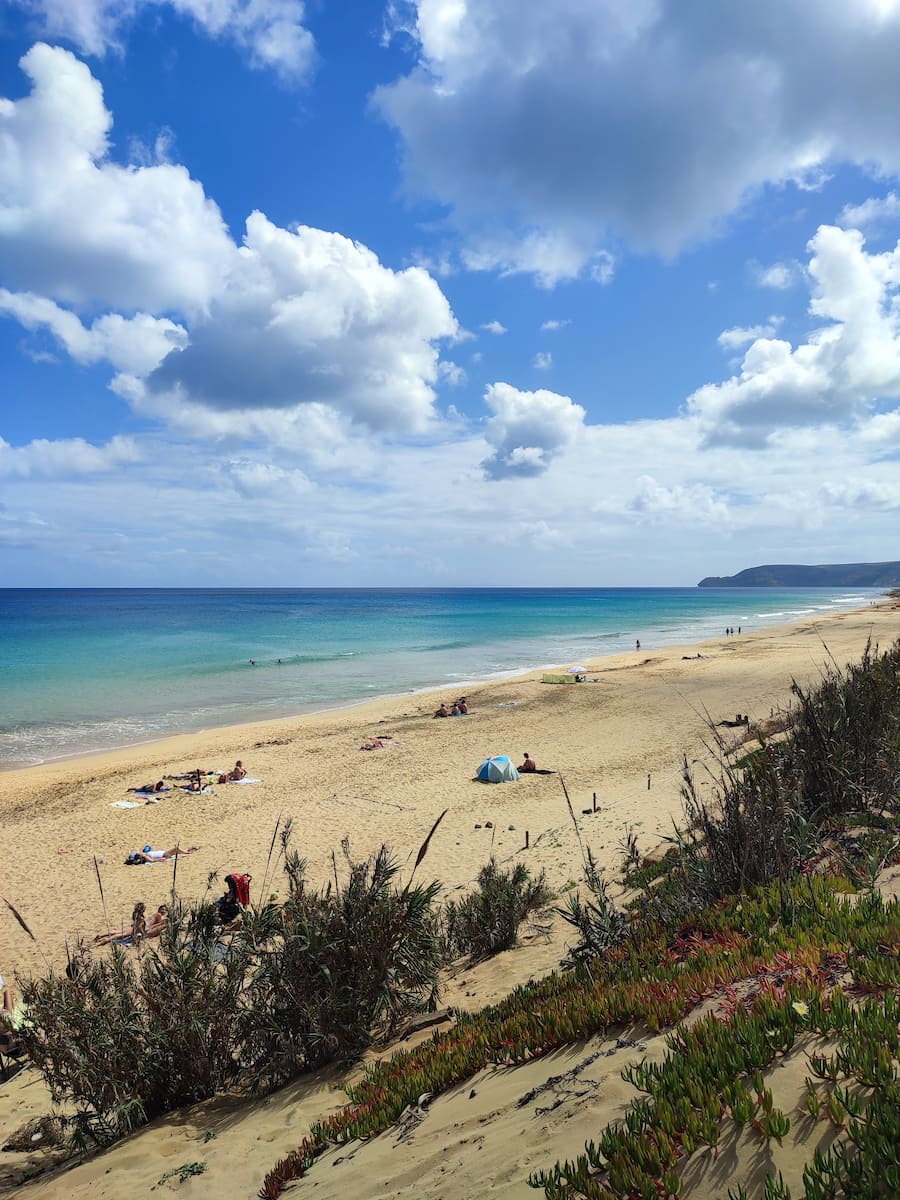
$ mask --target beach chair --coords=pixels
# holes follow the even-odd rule
[[[5,1083],[25,1067],[28,1063],[28,1059],[23,1047],[14,1044],[4,1050],[0,1050],[0,1082]]]

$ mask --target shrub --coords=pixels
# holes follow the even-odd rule
[[[80,951],[78,972],[27,981],[22,988],[31,1023],[20,1033],[26,1052],[43,1074],[54,1100],[75,1111],[71,1122],[78,1145],[109,1141],[164,1113],[207,1098],[227,1088],[250,1091],[274,1085],[331,1060],[355,1055],[379,1033],[390,1033],[405,1016],[435,1003],[441,955],[434,905],[440,885],[398,886],[396,865],[384,847],[364,864],[351,863],[346,883],[315,892],[305,888],[302,862],[282,839],[290,894],[283,904],[272,901],[245,913],[239,929],[225,933],[211,905],[176,906],[158,942],[135,953],[115,946],[108,958],[95,961]]]
[[[297,862],[287,855],[291,892],[287,902],[262,915],[267,943],[248,981],[245,1037],[257,1083],[276,1084],[322,1063],[355,1055],[378,1033],[389,1035],[406,1015],[435,1006],[440,956],[434,905],[440,885],[397,887],[398,866],[385,847],[364,863],[350,863],[347,882],[321,891],[307,891]]]
[[[447,959],[466,955],[475,962],[517,945],[520,925],[529,913],[546,905],[553,898],[546,885],[544,872],[534,879],[526,866],[520,863],[505,871],[497,867],[496,859],[492,858],[479,872],[475,889],[460,901],[446,903],[443,913],[443,948]]]
[[[735,766],[729,766],[720,744],[721,776],[711,798],[701,796],[689,768],[684,763],[682,792],[686,821],[673,837],[678,851],[675,867],[660,886],[645,894],[640,903],[647,913],[666,922],[685,918],[697,908],[756,885],[790,878],[812,858],[824,827],[851,813],[897,811],[900,776],[900,641],[880,656],[868,645],[860,662],[841,670],[831,666],[816,689],[806,691],[796,683],[791,687],[797,702],[788,722],[788,738],[778,743],[766,743]]]
[[[571,968],[588,965],[592,960],[602,956],[627,938],[629,931],[628,919],[613,903],[609,897],[607,884],[594,859],[592,852],[588,849],[585,864],[587,890],[594,899],[584,900],[577,894],[568,897],[565,906],[557,910],[566,922],[578,931],[580,938],[563,962],[563,966]]]
[[[19,1033],[27,1053],[43,1074],[54,1101],[74,1107],[73,1125],[79,1142],[110,1140],[170,1110],[210,1097],[236,1080],[240,1055],[238,1031],[247,958],[238,940],[225,955],[210,909],[199,906],[187,909],[176,906],[156,946],[135,957],[117,946],[106,960],[91,961],[84,956],[75,979],[52,972],[47,978],[24,983],[22,996],[29,1008],[29,1023]]]

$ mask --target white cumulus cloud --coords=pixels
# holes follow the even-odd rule
[[[0,273],[11,290],[34,292],[67,304],[188,313],[203,309],[229,269],[236,252],[218,209],[184,167],[166,163],[141,168],[118,164],[108,159],[111,116],[104,106],[102,88],[86,66],[68,51],[38,43],[21,59],[21,67],[33,84],[30,94],[15,102],[0,98]]]
[[[533,366],[537,369],[544,370],[549,370],[552,366],[553,361],[551,352],[538,351],[535,355],[533,362]]]
[[[724,348],[731,350],[742,346],[761,338],[765,338],[773,336],[784,318],[773,316],[764,324],[745,327],[734,327],[719,334],[717,341]]]
[[[507,332],[507,328],[499,321],[495,319],[481,325],[481,329],[494,335],[499,336],[504,334]]]
[[[439,366],[438,341],[465,339],[437,282],[419,266],[396,272],[382,265],[372,250],[343,236],[302,225],[284,230],[256,211],[248,219],[242,245],[235,245],[216,207],[183,167],[167,163],[141,167],[120,166],[108,159],[108,134],[112,121],[96,78],[70,52],[38,44],[21,59],[33,91],[21,101],[0,101],[0,270],[11,286],[0,293],[0,309],[31,330],[45,330],[79,363],[108,362],[116,372],[113,389],[141,412],[197,436],[223,438],[252,435],[271,442],[294,437],[302,424],[316,425],[323,407],[352,422],[401,434],[421,432],[433,417],[436,382],[463,383],[464,373],[454,362]]]
[[[568,397],[546,390],[522,391],[507,383],[497,382],[487,388],[484,399],[494,415],[487,422],[485,435],[495,451],[482,465],[487,476],[493,479],[542,474],[554,459],[575,441],[584,425],[585,410]]]
[[[423,429],[431,417],[438,366],[437,339],[453,337],[457,328],[450,307],[435,281],[421,268],[411,267],[397,273],[383,266],[371,250],[341,235],[303,226],[287,231],[257,212],[248,217],[245,239],[237,264],[220,293],[212,297],[207,315],[190,324],[190,346],[168,358],[146,380],[145,402],[158,401],[164,409],[189,401],[211,410],[285,410],[312,403],[328,405],[371,427],[411,432]]]
[[[731,443],[762,447],[781,429],[843,422],[875,403],[900,400],[900,246],[881,254],[867,254],[861,232],[822,225],[809,244],[811,255],[808,270],[811,286],[810,314],[821,322],[796,348],[784,340],[761,336],[746,350],[739,374],[720,384],[702,386],[689,399],[688,410],[699,417],[707,444]]]
[[[116,313],[110,313],[96,319],[87,327],[74,313],[62,308],[49,299],[29,293],[12,293],[0,287],[0,311],[15,318],[28,330],[47,329],[75,361],[84,364],[106,361],[118,370],[142,374],[152,371],[172,349],[182,349],[187,343],[187,332],[183,327],[166,318],[156,318],[142,312],[128,318]]]

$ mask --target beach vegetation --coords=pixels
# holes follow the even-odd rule
[[[602,956],[625,940],[629,933],[629,923],[626,914],[614,904],[609,895],[608,884],[597,864],[592,852],[588,848],[585,859],[585,895],[580,892],[568,895],[564,905],[557,910],[566,922],[578,932],[578,940],[569,950],[563,965],[569,967],[589,967],[592,961]]]
[[[516,946],[521,925],[530,914],[547,906],[553,898],[542,872],[535,878],[524,863],[517,863],[505,870],[497,866],[496,859],[492,858],[480,871],[474,888],[462,900],[445,902],[441,916],[443,953],[449,959],[466,956],[474,962]]]
[[[351,1059],[375,1038],[391,1035],[408,1015],[435,1006],[442,959],[436,909],[439,884],[400,885],[398,865],[385,847],[361,864],[348,859],[347,875],[316,891],[305,884],[303,860],[290,850],[288,829],[283,844],[289,886],[288,899],[245,911],[239,927],[224,930],[212,904],[175,905],[157,944],[144,944],[137,955],[117,945],[106,959],[77,953],[78,971],[26,981],[22,987],[30,1018],[20,1037],[27,1054],[44,1076],[55,1104],[65,1105],[70,1129],[79,1148],[106,1143],[163,1114],[227,1090],[259,1091],[335,1059]]]
[[[309,889],[289,852],[290,893],[284,904],[270,904],[248,921],[241,935],[259,944],[246,980],[242,1026],[242,1056],[252,1069],[252,1087],[273,1086],[329,1061],[351,1059],[376,1037],[390,1037],[408,1016],[436,1006],[441,959],[436,903],[440,889],[437,883],[400,886],[398,863],[385,847],[361,864],[348,859],[347,876],[320,890]]]
[[[174,1109],[204,1099],[235,1084],[239,1070],[240,1025],[249,947],[240,939],[225,943],[209,906],[175,906],[156,946],[136,956],[116,945],[105,959],[80,956],[80,968],[73,978],[54,972],[22,984],[30,1020],[18,1034],[25,1051],[44,1076],[54,1102],[65,1106],[71,1131],[79,1148],[106,1142]]]

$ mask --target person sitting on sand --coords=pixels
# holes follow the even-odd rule
[[[182,857],[196,852],[200,847],[182,848],[178,846],[165,850],[155,850],[149,844],[139,851],[133,851],[131,856],[140,862],[154,862],[167,860],[176,857]]]
[[[450,716],[450,713],[447,707],[446,703],[442,702],[439,708],[434,712],[434,718],[445,718]]]
[[[233,769],[229,773],[228,777],[230,781],[239,781],[245,778],[247,774],[247,771],[244,767],[241,760],[237,760]]]
[[[468,712],[467,698],[463,696],[456,702],[460,714],[465,716]]]
[[[523,752],[524,761],[518,768],[519,773],[533,773],[537,771],[536,763],[528,751]]]
[[[147,939],[157,937],[161,934],[167,923],[168,919],[168,906],[162,903],[147,923],[144,935]]]

